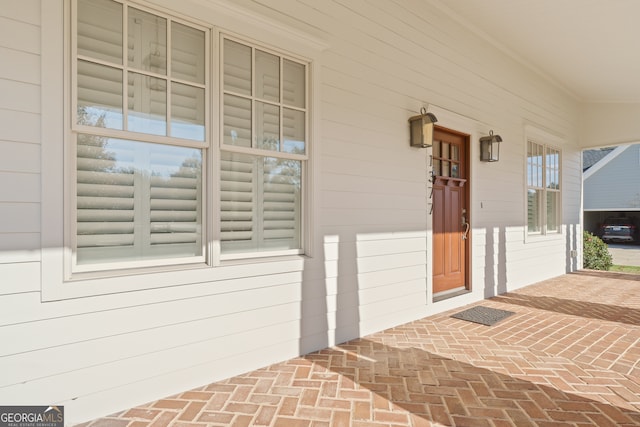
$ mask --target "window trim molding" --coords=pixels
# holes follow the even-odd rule
[[[294,28],[286,31],[288,26],[270,18],[262,18],[257,12],[237,8],[222,0],[205,5],[197,1],[185,0],[177,13],[174,1],[157,0],[149,1],[131,0],[137,4],[158,9],[179,19],[191,20],[190,16],[202,16],[191,21],[210,29],[209,52],[210,79],[209,124],[213,130],[207,161],[209,166],[203,179],[210,190],[205,204],[209,214],[207,243],[209,247],[208,264],[176,265],[146,269],[128,269],[118,270],[106,275],[102,272],[88,273],[72,280],[66,279],[65,263],[71,256],[71,249],[65,246],[65,234],[69,229],[70,218],[65,215],[65,205],[71,202],[70,190],[65,188],[68,160],[65,145],[71,126],[70,102],[71,44],[70,2],[63,0],[52,0],[41,3],[41,107],[47,113],[41,115],[41,251],[41,301],[46,302],[147,290],[241,278],[247,275],[246,265],[254,265],[265,273],[298,270],[304,258],[314,256],[314,237],[320,228],[313,216],[314,206],[318,206],[319,195],[314,191],[319,175],[317,152],[314,142],[319,141],[320,103],[316,95],[320,88],[320,52],[329,46],[321,40],[310,34],[300,37],[303,32]],[[219,214],[216,207],[219,192],[217,180],[219,141],[215,131],[220,125],[220,112],[217,100],[220,93],[217,65],[220,32],[231,34],[244,34],[247,22],[263,25],[278,23],[277,28],[271,27],[260,37],[267,43],[308,62],[308,132],[309,138],[306,192],[304,196],[302,214],[307,224],[302,230],[303,255],[290,255],[276,256],[266,252],[263,257],[228,261],[221,261],[218,237]],[[254,38],[257,30],[253,27],[242,39]],[[231,9],[232,19],[226,23],[225,18]]]
[[[563,168],[563,158],[562,151],[566,143],[565,139],[542,128],[541,127],[527,124],[524,128],[523,162],[524,178],[523,182],[524,206],[524,225],[523,230],[525,243],[545,242],[550,241],[564,239],[565,231],[565,226],[563,222],[563,178],[562,174]],[[558,215],[560,224],[558,232],[546,232],[546,211],[545,213],[544,232],[536,233],[529,233],[528,228],[528,192],[529,188],[527,175],[528,163],[527,153],[529,141],[533,142],[546,148],[553,148],[559,152],[560,162],[559,178],[560,180],[560,205]]]

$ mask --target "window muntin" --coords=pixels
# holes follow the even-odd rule
[[[69,135],[73,155],[73,200],[70,212],[72,225],[69,238],[72,253],[71,272],[81,272],[147,266],[204,262],[206,224],[204,179],[208,146],[207,117],[208,30],[155,12],[114,0],[85,0],[75,2],[75,54],[72,131]]]
[[[221,175],[221,251],[223,255],[254,252],[279,251],[283,253],[302,253],[302,207],[307,151],[307,65],[279,53],[272,52],[235,40],[223,37],[222,114]]]
[[[560,164],[560,151],[552,147],[528,140],[527,145],[527,221],[528,235],[557,233],[561,231],[560,213],[561,209],[560,176],[561,169]]]

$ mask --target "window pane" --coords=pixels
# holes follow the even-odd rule
[[[560,205],[559,200],[560,193],[555,191],[547,191],[547,232],[556,232],[560,231],[559,210]]]
[[[542,205],[543,200],[542,195],[542,190],[538,190],[528,189],[528,233],[540,233],[542,230]]]
[[[528,155],[527,160],[528,178],[527,176],[529,186],[538,187],[543,187],[543,169],[542,146],[541,146],[530,141],[528,143]]]
[[[546,187],[552,189],[560,189],[559,170],[559,152],[556,150],[548,149],[548,153],[546,157],[547,162],[546,175]]]
[[[451,159],[457,161],[459,161],[459,146],[457,145],[451,145]]]
[[[433,160],[433,162],[432,175],[437,176],[441,176],[441,160]]]
[[[303,154],[305,153],[305,113],[301,111],[293,110],[284,107],[283,113],[284,129],[283,128],[284,142],[282,149],[282,151],[290,153]]]
[[[306,85],[305,66],[301,64],[288,60],[284,60],[283,71],[283,102],[287,105],[301,108],[305,108],[305,91]]]
[[[177,83],[172,83],[171,112],[171,136],[200,141],[205,141],[205,93],[204,89]]]
[[[257,50],[255,55],[256,69],[256,97],[269,101],[276,102],[280,102],[280,66],[279,57]]]
[[[223,253],[295,249],[300,248],[300,217],[301,201],[300,192],[302,163],[298,161],[280,159],[223,152],[221,159],[221,247]]]
[[[224,144],[234,145],[246,147],[251,147],[251,100],[231,95],[224,95]]]
[[[220,203],[222,252],[228,251],[232,248],[240,249],[253,247],[256,226],[254,226],[256,202],[256,191],[254,185],[257,166],[254,157],[227,152],[222,152],[220,164],[221,169],[220,180],[221,198]]]
[[[300,247],[300,227],[301,179],[302,165],[300,161],[271,158],[266,157],[261,159],[264,165],[262,178],[263,182],[263,209],[262,224],[263,234],[262,249],[296,249]]]
[[[128,80],[128,130],[132,131],[158,135],[166,135],[166,96],[167,84],[166,80],[130,72]]]
[[[171,72],[173,78],[181,79],[196,83],[205,84],[205,36],[204,32],[175,22],[173,22],[171,35],[172,41],[171,53],[172,57],[172,67]]]
[[[167,20],[158,16],[129,7],[128,24],[128,62],[129,66],[155,73],[166,75],[167,65]]]
[[[256,102],[256,148],[276,151],[280,151],[280,142],[279,138],[280,124],[280,107],[260,102]]]
[[[123,87],[121,70],[80,60],[77,66],[77,106],[77,124],[116,129],[123,129],[122,94]]]
[[[440,151],[441,141],[435,141],[434,139],[432,149],[432,156],[438,158],[436,157],[440,157]]]
[[[196,149],[145,143],[79,134],[77,146],[77,260],[78,265],[98,263],[145,260],[172,257],[190,257],[202,255],[202,218],[201,187],[202,152]]]
[[[441,151],[440,156],[444,159],[450,159],[449,149],[450,145],[449,143],[441,142]]]
[[[123,43],[122,36],[122,5],[110,0],[87,0],[78,2],[78,10],[77,49],[78,55],[82,55],[116,64],[122,64],[122,47]]]
[[[224,90],[250,96],[252,87],[251,82],[251,48],[247,46],[228,40],[224,40]]]
[[[451,177],[455,178],[459,178],[459,164],[457,163],[452,163],[451,166]]]
[[[441,176],[448,177],[450,176],[450,162],[448,161],[442,161],[441,164]]]

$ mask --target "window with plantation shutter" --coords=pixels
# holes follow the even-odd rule
[[[529,140],[527,144],[527,230],[529,235],[541,235],[561,232],[561,222],[560,218],[561,208],[560,163],[560,151],[552,147]]]
[[[73,96],[74,116],[70,136],[74,150],[75,202],[71,210],[73,230],[70,240],[73,251],[73,271],[79,272],[183,263],[203,262],[205,258],[205,225],[203,173],[208,145],[207,119],[208,79],[208,29],[120,0],[75,0],[73,6],[75,28]]]
[[[221,248],[222,254],[259,253],[276,251],[300,253],[302,249],[302,202],[307,154],[307,64],[281,54],[230,38],[222,37],[222,61],[223,65],[222,134],[220,173],[221,205],[220,210]]]
[[[222,34],[220,44],[211,44],[211,28],[152,8],[151,4],[130,0],[71,0],[70,126],[65,145],[68,193],[66,238],[65,273],[70,279],[119,275],[116,270],[210,263],[226,259],[303,253],[305,197],[309,154],[309,61],[283,52]],[[212,69],[220,80],[220,120],[213,121],[210,115]],[[210,60],[214,47],[219,61],[211,68]],[[211,131],[210,122],[219,123],[219,129]],[[220,214],[208,211],[210,206]]]

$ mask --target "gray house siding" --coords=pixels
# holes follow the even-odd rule
[[[584,225],[586,230],[596,232],[599,226],[608,216],[625,216],[640,219],[640,143],[616,148],[585,172],[584,179]]]

